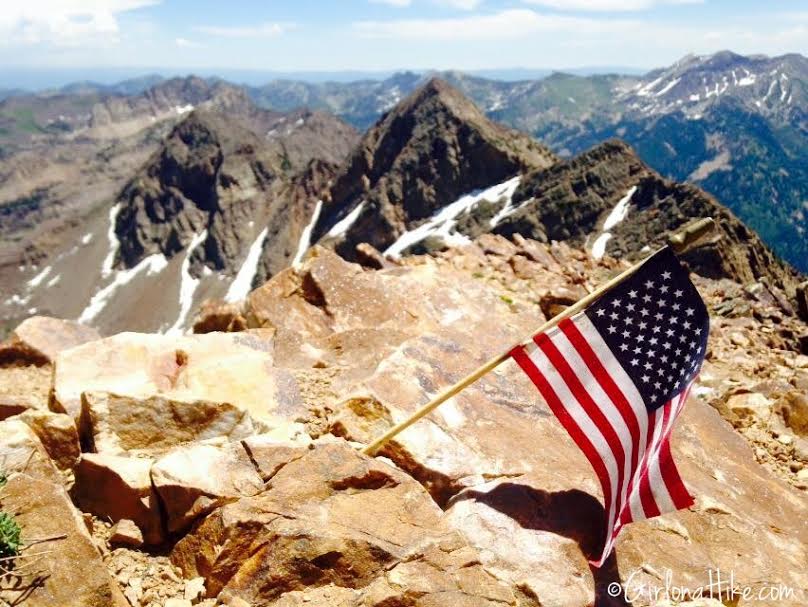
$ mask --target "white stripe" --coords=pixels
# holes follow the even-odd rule
[[[644,470],[649,466],[653,454],[654,448],[658,441],[663,428],[662,418],[663,414],[662,408],[658,408],[652,414],[656,422],[651,442],[639,467],[640,471]],[[640,482],[638,480],[630,497],[630,506],[632,514],[632,521],[638,521],[646,519],[640,496]]]
[[[670,409],[668,422],[655,445],[649,461],[649,485],[654,500],[660,513],[670,512],[676,509],[663,478],[661,472],[659,460],[661,449],[661,445],[665,437],[669,436],[675,417],[675,412],[677,409],[678,395],[665,407]]]
[[[540,348],[534,346],[528,354],[531,360],[551,386],[567,412],[569,413],[584,435],[589,439],[606,467],[611,487],[611,494],[615,495],[617,491],[617,466],[615,458],[608,444],[599,428],[586,413],[568,388],[566,383]],[[614,506],[614,500],[608,506],[607,530],[612,530],[615,515]]]
[[[631,458],[634,446],[631,437],[630,431],[619,411],[591,372],[583,359],[563,332],[559,331],[550,338],[570,366],[586,392],[590,395],[596,406],[601,410],[617,436],[622,446],[624,453],[624,476],[617,481],[622,483],[620,495],[613,494],[614,506],[617,514],[626,497],[628,484],[627,478],[631,476]],[[611,534],[610,528],[607,534]]]
[[[638,464],[632,482],[632,495],[638,490],[640,480],[649,424],[649,413],[637,388],[591,321],[585,314],[582,313],[573,317],[572,321],[593,349],[601,363],[625,397],[634,413],[639,425],[640,433]],[[633,520],[641,520],[645,517],[640,503],[638,512],[637,510],[637,500],[632,500],[630,495],[626,495],[625,499],[631,509]],[[635,518],[639,515],[639,519]]]

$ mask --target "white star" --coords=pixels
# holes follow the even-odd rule
[[[654,316],[655,319],[659,321],[663,319],[664,315],[660,312],[657,312]]]
[[[613,311],[610,315],[610,318],[613,320],[617,320],[619,317],[618,313]]]
[[[667,271],[665,272],[663,272],[662,275],[663,280],[671,279],[670,278],[671,276],[671,272]]]
[[[642,308],[640,311],[640,313],[642,316],[646,316],[650,313],[649,312],[646,308]]]
[[[701,335],[702,330],[701,328],[698,328],[694,331],[695,335]]]
[[[628,344],[624,343],[622,345],[621,343],[620,350],[623,351],[627,351],[629,348]]]
[[[653,349],[649,349],[648,351],[647,349],[647,355],[651,358],[655,357],[655,352]]]
[[[633,358],[635,359],[632,359],[630,364],[633,366],[635,366],[639,365],[639,361],[637,358]]]
[[[660,357],[661,362],[666,363],[668,360],[668,356],[666,355],[664,355]]]
[[[682,351],[681,348],[677,348],[675,351],[675,353],[677,356],[681,355]]]
[[[660,288],[660,292],[664,294],[665,293],[669,290],[669,287],[666,285],[662,285]]]
[[[654,284],[654,282],[650,280],[645,282],[645,286],[648,290],[649,289],[653,288]]]
[[[635,304],[631,303],[630,302],[627,306],[627,310],[631,312],[635,310],[636,307]]]
[[[673,336],[675,332],[673,329],[670,328],[666,330],[666,334],[668,337]]]
[[[657,306],[658,304],[661,308],[662,307],[666,306],[666,303],[664,299],[659,299],[657,302]]]
[[[653,366],[650,362],[646,362],[644,366],[645,369],[650,370],[651,370]]]
[[[601,308],[596,311],[596,315],[599,317],[600,317],[604,316],[605,312],[606,311],[602,308]]]
[[[650,381],[650,377],[646,374],[647,375],[643,375],[641,379],[642,379],[642,381],[646,383]]]
[[[636,298],[637,294],[637,291],[635,290],[631,290],[628,294],[630,298]]]
[[[640,331],[641,330],[643,330],[647,327],[647,323],[645,321],[641,321],[639,324]]]
[[[674,303],[673,305],[672,303],[672,308],[674,311],[678,311],[680,309],[681,305],[678,303]]]
[[[679,289],[675,291],[674,290],[674,294],[677,298],[682,296],[683,294],[683,290]]]
[[[686,321],[683,323],[683,327],[686,329],[689,329],[691,325],[692,324],[688,321]]]
[[[686,312],[687,316],[691,316],[694,314],[695,310],[692,308],[687,308],[685,312]]]
[[[645,336],[643,334],[639,334],[636,338],[636,339],[638,342],[642,342],[645,340]]]
[[[670,349],[671,345],[671,343],[669,342],[665,342],[664,341],[663,346],[666,349]]]
[[[655,345],[658,343],[658,339],[656,337],[652,337],[649,341],[650,344]]]
[[[642,350],[641,347],[638,346],[632,351],[636,354],[640,354]]]
[[[649,294],[645,294],[642,298],[644,302],[649,303],[651,300],[652,299],[650,295]]]
[[[661,327],[657,325],[658,326],[654,326],[652,330],[654,334],[655,333],[659,333],[661,331]]]
[[[610,334],[614,334],[615,333],[617,329],[612,325],[608,327],[608,331]]]
[[[678,317],[674,316],[672,316],[671,318],[670,316],[669,322],[672,324],[676,324],[678,321]]]
[[[620,299],[616,299],[611,302],[612,307],[613,306],[619,306],[621,301]]]
[[[621,335],[625,338],[629,338],[630,337],[630,333],[628,330],[624,330]]]
[[[657,390],[660,390],[661,388],[661,383],[659,382],[655,382],[654,385]]]

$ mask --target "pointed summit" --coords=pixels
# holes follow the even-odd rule
[[[383,251],[403,233],[415,227],[464,195],[502,182],[526,171],[549,166],[557,160],[552,152],[528,136],[491,121],[469,100],[445,81],[433,77],[383,116],[364,137],[336,180],[313,234],[315,240],[325,237],[344,257],[353,258],[355,245],[366,241]]]

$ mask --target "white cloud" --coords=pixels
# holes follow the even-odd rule
[[[522,0],[527,3],[554,9],[568,11],[592,11],[625,12],[649,9],[659,5],[703,4],[704,0]]]
[[[175,42],[176,46],[182,48],[198,48],[202,46],[202,45],[198,43],[188,39],[181,37],[176,37]]]
[[[59,46],[74,46],[117,41],[119,32],[118,14],[157,4],[161,0],[23,0],[21,1],[5,2],[0,12],[0,39],[7,45],[27,45],[48,43]]]
[[[385,4],[396,7],[407,7],[411,5],[411,0],[370,0],[371,3],[380,4]]]
[[[609,19],[598,20],[558,15],[548,15],[525,9],[511,9],[492,14],[440,19],[412,19],[356,22],[353,27],[359,35],[369,38],[392,38],[446,40],[509,40],[540,32],[553,32],[566,31],[579,34],[585,33],[608,32],[637,26],[637,22]]]
[[[271,23],[265,23],[252,26],[195,26],[193,29],[198,32],[212,36],[232,38],[265,38],[278,36],[292,28],[291,24]]]
[[[454,8],[464,10],[472,10],[476,8],[481,4],[482,4],[482,0],[437,0],[438,3]]]

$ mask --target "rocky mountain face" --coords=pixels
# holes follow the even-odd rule
[[[433,78],[383,117],[363,138],[329,191],[312,233],[312,239],[328,241],[346,258],[353,257],[356,245],[364,242],[382,250],[391,246],[407,231],[440,212],[449,204],[472,191],[490,186],[529,169],[550,166],[556,159],[551,152],[530,138],[489,121],[471,102],[445,82]]]
[[[804,271],[808,270],[806,245],[808,180],[803,160],[808,150],[808,59],[800,55],[744,57],[727,51],[707,56],[687,56],[670,67],[655,70],[643,76],[607,75],[581,76],[557,73],[538,81],[501,82],[450,71],[438,74],[474,101],[489,118],[531,134],[562,156],[574,156],[615,136],[630,143],[647,164],[670,180],[695,183],[721,200],[783,257]],[[259,102],[275,108],[290,108],[302,103],[334,112],[362,129],[429,78],[406,72],[383,81],[319,85],[284,82],[272,83],[250,93]]]
[[[22,552],[12,588],[30,587],[25,603],[33,607],[124,607],[246,605],[273,607],[328,605],[357,607],[420,606],[659,605],[652,592],[665,587],[665,570],[678,587],[707,587],[718,571],[733,571],[732,600],[743,607],[742,589],[790,588],[780,604],[794,607],[805,604],[808,500],[808,357],[798,352],[808,327],[787,308],[779,288],[759,282],[751,289],[731,280],[693,277],[711,312],[711,337],[701,385],[694,391],[674,432],[673,455],[696,502],[691,508],[626,527],[604,569],[587,566],[601,544],[602,497],[595,474],[525,375],[509,361],[391,442],[377,458],[362,456],[358,448],[491,356],[529,334],[549,316],[626,267],[626,262],[566,245],[485,234],[472,243],[430,256],[412,256],[376,270],[349,263],[325,248],[315,247],[297,268],[286,268],[241,301],[203,311],[194,336],[123,333],[104,338],[72,323],[39,317],[26,320],[0,349],[0,453],[8,482],[0,495],[0,509],[17,513],[24,537],[48,540]],[[34,585],[26,552],[40,553]],[[3,583],[0,597],[12,601],[17,593]],[[225,319],[231,332],[211,331]],[[620,582],[630,594],[614,596]]]
[[[257,109],[241,92],[219,100],[216,105],[189,112],[167,135],[159,147],[129,179],[114,200],[94,210],[90,220],[74,231],[73,240],[45,260],[10,306],[45,309],[97,325],[106,331],[127,327],[155,330],[180,330],[188,320],[193,307],[207,297],[243,297],[258,272],[274,272],[290,264],[319,192],[323,190],[358,137],[352,128],[330,115],[302,110],[286,114]],[[58,284],[63,276],[73,276],[78,266],[95,270],[81,272],[80,283]],[[53,291],[62,287],[65,298],[53,301]],[[142,301],[160,302],[159,306],[142,307]]]

